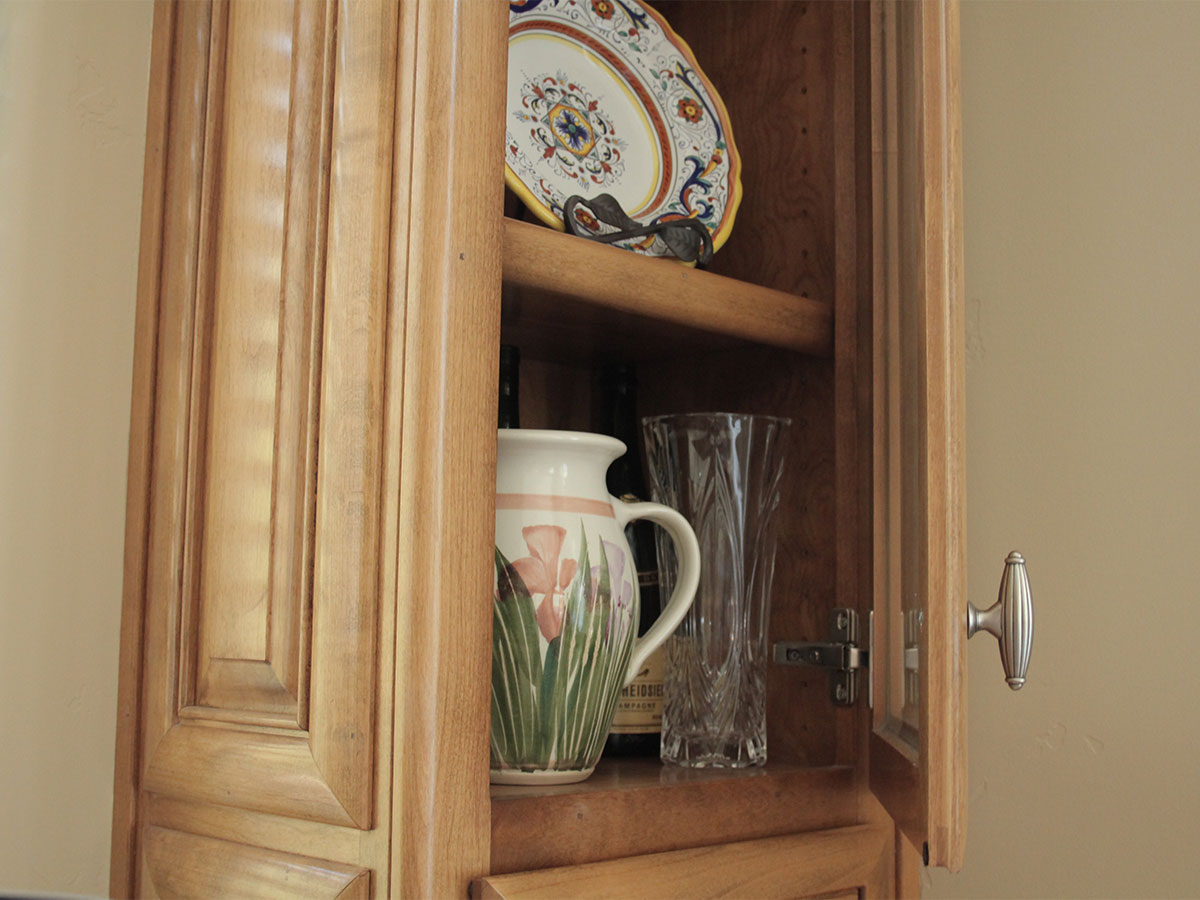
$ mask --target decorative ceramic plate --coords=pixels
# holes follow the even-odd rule
[[[506,183],[538,217],[561,231],[564,202],[573,195],[613,194],[629,216],[644,224],[694,216],[708,227],[716,249],[727,239],[741,198],[740,165],[723,102],[698,66],[691,51],[659,14],[638,0],[526,0],[510,3]],[[628,240],[622,245],[653,257],[670,254],[662,239],[652,236]],[[612,231],[580,208],[576,221],[593,231]]]

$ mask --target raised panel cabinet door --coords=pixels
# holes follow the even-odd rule
[[[507,8],[487,0],[160,0],[155,10],[135,342],[110,889],[114,896],[461,896],[488,860],[488,700],[492,565],[503,177],[502,142]]]
[[[240,892],[247,846],[157,826],[150,799],[229,808],[370,834],[379,816],[376,779],[380,718],[391,710],[380,688],[380,595],[386,330],[399,7],[395,4],[268,0],[192,1],[157,7],[139,289],[112,881],[113,893],[177,895],[188,884]],[[369,870],[323,858],[320,830],[303,834],[316,894],[366,889]],[[304,892],[286,873],[305,868],[279,852],[253,872],[265,892]],[[185,856],[209,871],[176,871]]]
[[[958,8],[954,0],[924,0],[914,3],[882,1],[871,4],[870,48],[872,93],[873,305],[872,309],[874,610],[872,626],[873,731],[870,743],[870,784],[909,839],[927,852],[930,864],[960,869],[965,841],[965,596],[964,339],[962,280],[960,125],[958,90]]]

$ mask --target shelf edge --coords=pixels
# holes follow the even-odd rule
[[[805,769],[797,768],[757,778],[712,780],[547,795],[492,798],[491,870],[493,874],[568,865],[851,824],[858,818],[855,770],[848,765]]]
[[[833,356],[833,314],[831,305],[817,300],[686,267],[673,261],[646,257],[539,226],[506,218],[503,224],[503,279],[507,285],[565,298],[578,303],[673,324],[700,331],[819,356]]]

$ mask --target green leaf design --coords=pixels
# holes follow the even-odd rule
[[[521,743],[517,736],[519,724],[515,718],[515,705],[512,701],[512,695],[506,688],[508,677],[504,672],[503,664],[497,664],[494,660],[493,669],[491,738],[493,765],[498,766],[509,764],[520,757]]]
[[[592,733],[590,741],[584,752],[586,755],[598,757],[601,752],[603,743],[609,731],[619,698],[620,692],[632,653],[633,642],[630,635],[632,625],[624,629],[614,628],[614,635],[623,637],[620,643],[612,648],[607,660],[604,683],[597,695],[596,703],[599,708],[596,713],[597,726]]]
[[[637,603],[631,604],[630,611],[625,617],[617,618],[612,597],[614,586],[609,583],[607,609],[602,626],[604,645],[604,665],[598,673],[594,689],[587,701],[596,725],[590,735],[586,746],[580,750],[584,756],[598,756],[611,724],[632,653],[634,623],[637,618]],[[615,592],[620,595],[621,585],[615,585]],[[611,616],[611,631],[608,622]],[[627,560],[626,569],[631,565]]]
[[[498,584],[493,606],[492,723],[492,743],[493,765],[498,755],[503,763],[529,758],[538,737],[537,692],[542,676],[542,664],[534,603],[524,581],[497,547],[494,559]]]
[[[565,707],[567,714],[564,726],[563,751],[564,759],[573,761],[577,755],[577,749],[578,740],[577,733],[582,717],[579,704],[579,696],[582,680],[575,681],[570,690]],[[585,671],[590,670],[593,661],[589,658],[585,661],[584,666]]]
[[[561,635],[549,641],[539,693],[539,713],[538,722],[539,730],[536,757],[541,768],[549,767],[555,747],[556,719],[555,689],[558,677],[562,639]]]
[[[551,701],[554,709],[551,725],[557,746],[554,758],[557,765],[569,765],[573,755],[565,743],[568,733],[567,727],[573,710],[569,708],[569,696],[572,685],[577,682],[584,668],[586,647],[582,638],[590,593],[590,565],[586,534],[580,521],[580,552],[575,574],[566,590],[564,600],[564,613],[558,663]]]
[[[632,624],[627,617],[614,618],[614,587],[607,553],[601,540],[594,591],[586,531],[581,519],[577,571],[565,591],[561,633],[548,643],[543,660],[534,601],[522,579],[498,548],[495,554],[497,585],[494,613],[491,764],[528,769],[579,769],[595,763],[609,729],[632,650]]]
[[[612,604],[611,578],[604,546],[602,541],[595,594],[588,605],[589,609],[583,637],[586,653],[585,667],[572,693],[570,736],[571,740],[570,751],[574,757],[581,760],[581,765],[587,765],[586,752],[592,732],[597,728],[596,715],[599,710],[598,695],[605,678],[607,648],[603,643]]]

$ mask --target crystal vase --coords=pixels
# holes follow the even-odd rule
[[[766,701],[767,629],[776,550],[776,515],[785,460],[783,437],[791,423],[785,418],[717,413],[662,416],[643,420],[653,499],[679,510],[692,525],[700,545],[701,573],[694,603],[666,645],[661,755],[664,762],[691,767],[744,767],[764,764],[767,756]],[[672,546],[659,535],[660,580],[668,592],[677,576]]]

